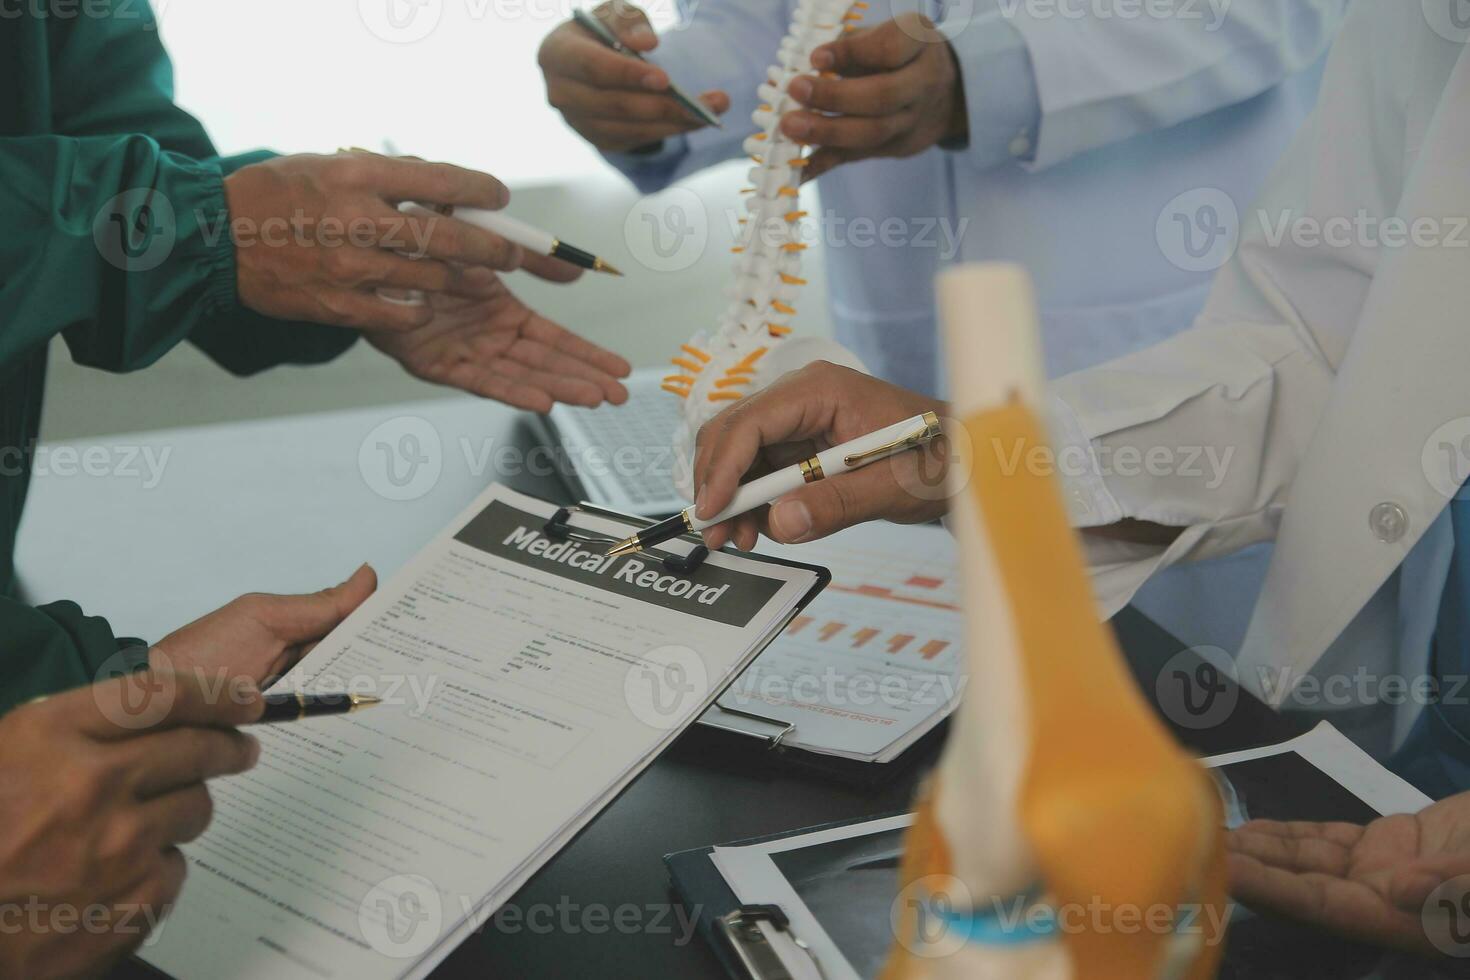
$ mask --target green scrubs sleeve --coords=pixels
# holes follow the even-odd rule
[[[354,332],[324,326],[268,320],[240,306],[222,178],[263,155],[220,158],[198,121],[173,103],[172,70],[146,3],[111,4],[112,15],[49,19],[38,34],[34,20],[15,23],[17,32],[33,34],[8,67],[19,75],[16,93],[50,103],[46,131],[0,130],[0,285],[0,371],[62,334],[78,362],[114,371],[147,366],[183,339],[191,339],[227,368],[243,373],[286,361],[315,362],[334,356],[354,342]]]
[[[0,599],[0,670],[5,680],[0,685],[0,714],[40,696],[54,694],[139,668],[147,662],[148,647],[134,640],[119,640],[105,620],[85,615],[74,602],[59,602],[34,608],[14,600]]]

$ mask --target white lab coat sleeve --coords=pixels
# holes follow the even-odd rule
[[[1250,99],[1315,64],[1330,45],[1348,0],[1205,0],[1165,4],[1170,16],[1147,16],[1152,4],[1143,5],[1138,16],[1087,16],[1084,12],[1066,13],[1072,5],[1001,2],[1002,13],[1026,40],[1042,109],[1030,166],[1039,169],[1054,166],[1083,152],[1171,126]],[[968,44],[960,31],[951,42],[960,57]],[[961,58],[961,71],[972,70]],[[984,26],[979,19],[968,30]]]
[[[968,134],[964,146],[955,148],[978,173],[1003,163],[1032,158],[1042,105],[1026,40],[999,9],[964,23],[963,28],[941,21],[940,28],[953,34],[949,42],[959,66],[966,110]]]
[[[1059,379],[1052,388],[1051,425],[1064,492],[1075,524],[1086,529],[1132,520],[1183,529],[1169,547],[1129,545],[1097,535],[1082,534],[1106,613],[1116,612],[1151,575],[1173,563],[1219,556],[1273,537],[1301,455],[1330,392],[1334,368],[1295,323],[1208,320],[1155,347],[1103,366]]]
[[[1182,529],[1169,548],[1126,545],[1084,533],[1106,612],[1122,604],[1148,576],[1173,562],[1216,557],[1274,537],[1302,457],[1320,419],[1369,297],[1383,250],[1370,238],[1322,239],[1344,216],[1389,217],[1397,212],[1407,158],[1382,142],[1406,125],[1395,100],[1374,87],[1386,44],[1374,49],[1365,31],[1356,31],[1335,49],[1324,80],[1324,98],[1295,140],[1258,203],[1242,213],[1239,248],[1218,275],[1205,309],[1192,327],[1149,349],[1059,379],[1052,384],[1049,421],[1060,477],[1074,522],[1084,530],[1133,519]]]
[[[684,177],[715,164],[743,155],[742,143],[756,129],[750,117],[758,105],[756,91],[776,58],[779,45],[787,30],[792,10],[786,0],[704,0],[681,4],[681,22],[660,34],[660,43],[648,57],[667,71],[672,82],[694,97],[711,90],[722,90],[731,98],[731,108],[722,116],[723,128],[706,126],[665,142],[658,152],[650,154],[604,153],[605,158],[645,193],[653,193]]]

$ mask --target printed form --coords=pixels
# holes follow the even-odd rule
[[[255,771],[212,784],[217,812],[204,837],[185,847],[190,874],[175,911],[140,956],[180,980],[228,973],[243,980],[422,977],[493,912],[676,737],[784,626],[822,579],[818,571],[717,552],[689,577],[671,574],[655,553],[607,559],[605,543],[549,539],[543,529],[557,507],[498,486],[491,488],[294,669],[281,685],[299,690],[371,694],[385,703],[363,713],[254,728],[264,751]],[[629,526],[593,515],[577,515],[577,529],[616,540]],[[672,541],[665,550],[685,555],[693,545]]]
[[[958,559],[954,538],[938,526],[906,526],[877,522],[848,529],[813,543],[791,546],[761,540],[759,552],[829,566],[834,580],[767,649],[700,720],[706,724],[770,737],[780,729],[721,709],[729,708],[796,726],[781,744],[815,753],[868,762],[890,762],[946,718],[958,704],[965,685]]]

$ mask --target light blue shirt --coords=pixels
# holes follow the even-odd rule
[[[945,26],[961,69],[971,136],[963,149],[933,148],[909,159],[872,159],[839,167],[819,179],[831,311],[838,337],[880,375],[922,392],[940,391],[932,279],[950,261],[1004,260],[1024,263],[1037,280],[1049,372],[1063,374],[1143,347],[1188,325],[1201,307],[1213,272],[1160,236],[1174,227],[1168,209],[1179,195],[1218,190],[1242,213],[1314,101],[1321,61],[1347,0],[1241,0],[1177,4],[1178,18],[1096,16],[1088,5],[980,0],[966,22],[963,3],[946,9],[920,0],[896,0],[867,9],[865,27],[918,5]],[[724,130],[706,128],[667,143],[657,155],[608,157],[645,193],[706,167],[741,155],[758,86],[788,25],[795,0],[701,0],[685,7],[683,24],[663,35],[653,57],[687,91],[722,89],[733,101]],[[877,241],[872,229],[891,217],[902,221],[901,245]]]
[[[1393,758],[1393,768],[1429,796],[1439,799],[1470,789],[1470,590],[1470,489],[1462,489],[1436,524],[1447,524],[1452,549],[1438,594],[1438,614],[1435,619],[1429,667],[1437,683],[1437,700],[1425,706],[1408,738]],[[1406,564],[1419,562],[1418,552],[1436,547],[1421,541]]]

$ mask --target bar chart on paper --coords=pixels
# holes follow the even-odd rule
[[[935,726],[954,706],[962,689],[960,649],[963,623],[959,602],[957,558],[952,537],[941,528],[870,524],[807,545],[783,546],[762,542],[760,551],[828,566],[834,581],[783,633],[720,700],[721,706],[796,724],[785,744],[817,752],[872,761],[888,761]]]

